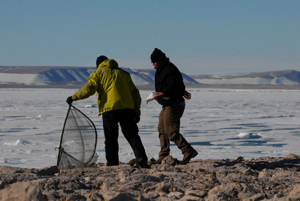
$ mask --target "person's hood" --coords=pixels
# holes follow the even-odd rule
[[[117,68],[119,67],[117,62],[113,59],[108,59],[99,64],[98,68]]]

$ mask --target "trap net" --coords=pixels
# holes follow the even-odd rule
[[[70,105],[67,114],[62,132],[58,155],[57,166],[60,169],[77,168],[81,168],[86,167],[93,163],[96,163],[98,156],[96,152],[97,138],[97,133],[96,128],[93,122],[82,112],[78,109],[72,105]]]

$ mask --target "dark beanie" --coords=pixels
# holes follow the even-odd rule
[[[165,53],[164,53],[159,49],[157,48],[156,47],[150,57],[152,63],[162,61],[166,59],[166,57]]]
[[[106,56],[102,55],[98,57],[97,56],[96,64],[96,68],[98,68],[99,64],[108,59]]]

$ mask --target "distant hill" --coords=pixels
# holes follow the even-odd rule
[[[89,76],[96,68],[86,67],[42,67],[33,66],[35,67],[25,66],[0,66],[0,85],[7,84],[26,85],[35,86],[48,85],[52,86],[57,85],[83,85],[87,80]],[[139,86],[145,86],[154,84],[155,74],[155,69],[147,70],[133,70],[129,68],[121,68],[130,73],[134,83]],[[197,84],[199,83],[186,74],[182,73],[183,79],[186,84]]]
[[[87,80],[89,76],[95,69],[91,67],[63,67],[41,66],[0,66],[0,87],[12,86],[13,87],[77,87],[84,84]],[[300,89],[300,72],[295,70],[286,70],[282,71],[260,72],[221,75],[187,75],[183,73],[182,74],[185,84],[190,87],[201,87],[234,88],[293,88]],[[154,88],[155,70],[153,69],[139,69],[121,68],[130,73],[134,83],[141,88]]]
[[[300,85],[300,72],[295,70],[286,70],[282,71],[276,71],[256,73],[242,73],[238,74],[220,75],[191,75],[190,77],[200,83],[198,84],[220,85]]]

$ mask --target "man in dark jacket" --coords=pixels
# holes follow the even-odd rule
[[[185,107],[185,101],[183,97],[190,100],[190,94],[185,91],[185,86],[183,82],[182,74],[174,64],[170,62],[170,61],[162,51],[156,48],[155,48],[150,58],[153,65],[156,70],[155,79],[155,91],[158,93],[155,97],[158,103],[162,105],[162,109],[159,116],[158,130],[161,148],[157,162],[159,165],[163,159],[170,154],[170,141],[173,141],[182,152],[184,156],[180,163],[183,165],[188,163],[193,158],[198,154],[196,150],[192,147],[180,133],[180,118],[182,117]]]

